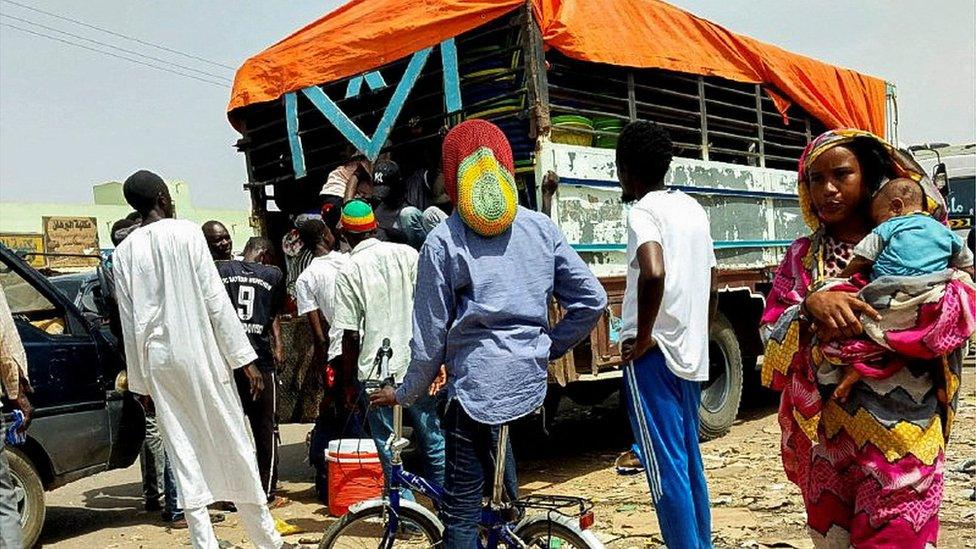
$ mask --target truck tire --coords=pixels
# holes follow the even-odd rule
[[[45,504],[45,493],[41,478],[33,465],[22,453],[9,447],[4,448],[4,453],[9,463],[14,487],[15,497],[21,518],[21,525],[25,547],[33,547],[39,537],[44,524],[46,511]]]
[[[737,416],[743,388],[743,363],[739,344],[732,325],[723,314],[717,313],[710,330],[709,339],[709,351],[710,361],[709,380],[701,384],[702,396],[699,414],[700,422],[699,435],[704,440],[714,439],[727,433]]]

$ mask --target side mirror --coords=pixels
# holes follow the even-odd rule
[[[944,163],[940,163],[935,166],[933,174],[933,182],[945,198],[949,191],[948,182],[948,178],[946,165]]]

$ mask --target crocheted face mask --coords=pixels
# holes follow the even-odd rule
[[[496,236],[506,231],[513,224],[517,211],[518,199],[511,148],[504,134],[494,124],[481,120],[470,120],[458,125],[446,135],[443,148],[443,162],[446,191],[454,203],[459,215],[466,225],[480,235],[488,237]]]

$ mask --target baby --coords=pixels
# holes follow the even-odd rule
[[[885,276],[913,277],[937,273],[952,267],[964,271],[973,276],[973,255],[961,239],[947,227],[924,212],[925,195],[920,185],[911,179],[901,178],[888,181],[872,199],[871,214],[877,227],[855,247],[853,260],[839,277],[848,278],[857,274],[869,274],[871,282]],[[862,377],[853,367],[847,366],[842,380],[837,387],[833,397],[842,401],[846,399],[853,385]]]

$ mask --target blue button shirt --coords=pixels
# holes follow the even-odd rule
[[[411,364],[396,397],[398,402],[408,406],[427,391],[441,364],[446,364],[448,372],[448,398],[456,398],[471,417],[484,424],[502,424],[526,415],[542,405],[546,391],[548,362],[563,355],[589,333],[607,306],[605,290],[548,216],[520,207],[510,231],[488,239],[469,229],[455,212],[429,234],[420,253],[414,308]],[[562,320],[550,329],[548,306],[553,296],[567,311]]]

